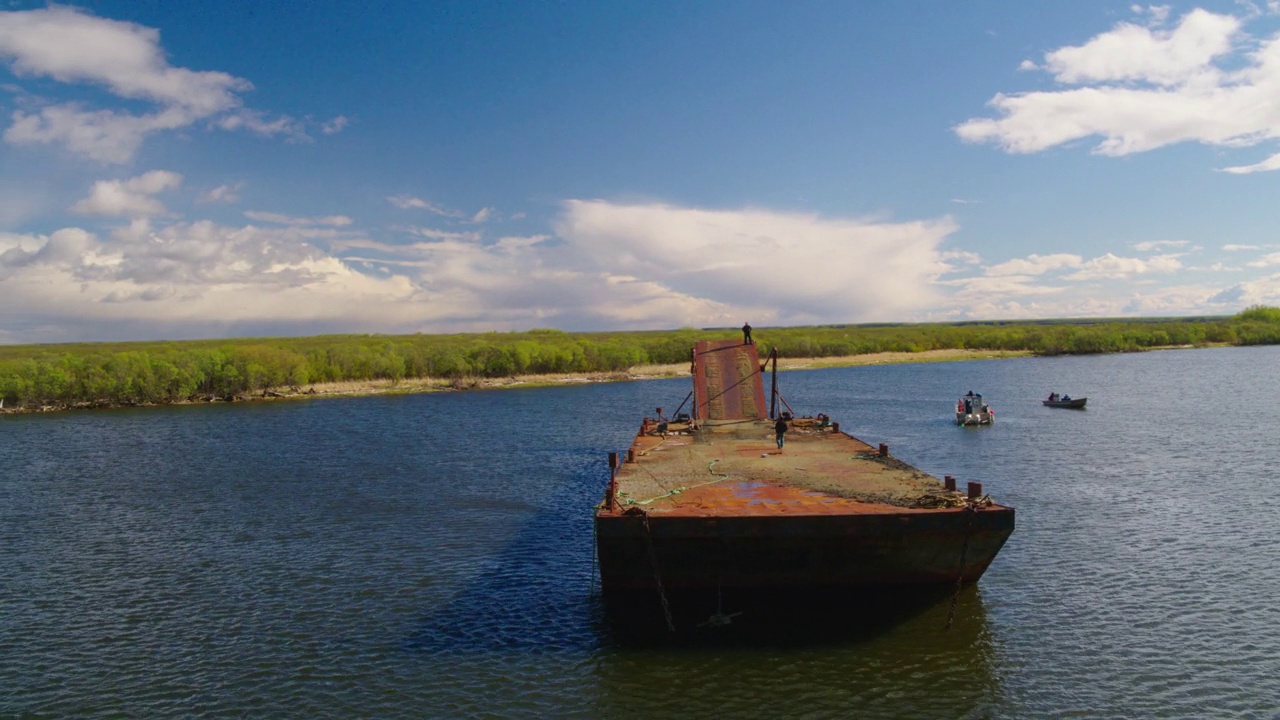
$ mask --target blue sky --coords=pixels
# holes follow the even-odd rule
[[[1258,303],[1280,305],[1280,1],[1147,5],[1116,2],[563,2],[176,3],[157,0],[56,5],[8,0],[0,8],[0,343],[371,332],[505,331],[544,327],[587,330],[868,322],[1227,314]]]

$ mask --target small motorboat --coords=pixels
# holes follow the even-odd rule
[[[970,393],[958,399],[956,410],[956,424],[961,426],[988,425],[993,423],[995,418],[994,412],[983,400],[982,395]]]
[[[1054,395],[1053,399],[1043,400],[1042,404],[1047,407],[1078,409],[1084,409],[1087,401],[1087,397],[1073,398],[1066,396],[1059,397]]]

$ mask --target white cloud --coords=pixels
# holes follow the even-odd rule
[[[1275,306],[1280,305],[1280,275],[1271,275],[1239,283],[1223,290],[1212,297],[1211,302],[1242,308],[1254,305],[1264,305]]]
[[[1238,300],[1263,301],[1273,287],[1253,280],[1230,286],[1161,287],[1136,283],[1183,268],[1175,255],[1128,259],[1108,254],[1087,261],[1074,254],[1031,255],[983,268],[977,255],[960,249],[942,250],[955,226],[950,219],[899,222],[834,218],[757,209],[713,210],[658,204],[624,204],[597,200],[564,202],[554,234],[486,238],[483,233],[403,227],[400,243],[368,236],[345,216],[305,218],[253,211],[248,217],[271,224],[230,227],[206,221],[162,223],[163,215],[136,217],[105,237],[74,227],[43,235],[0,234],[0,307],[23,308],[21,327],[2,336],[8,342],[340,332],[469,332],[537,327],[638,329],[753,324],[797,325],[836,322],[1111,316],[1224,312]],[[164,184],[154,180],[134,187],[153,191]],[[957,278],[958,268],[983,275]]]
[[[1238,244],[1224,244],[1221,249],[1228,252],[1240,251],[1255,250],[1261,249],[1261,247],[1256,245]]]
[[[196,71],[170,65],[160,44],[159,31],[133,23],[102,18],[77,9],[57,5],[36,10],[0,12],[0,61],[7,61],[18,78],[47,77],[64,84],[94,84],[118,98],[152,103],[159,108],[143,115],[117,109],[92,109],[76,103],[50,104],[36,111],[18,110],[12,114],[12,124],[4,132],[5,141],[15,144],[63,144],[73,152],[107,163],[128,163],[148,134],[187,127],[203,119],[214,118],[212,125],[226,129],[246,128],[264,135],[283,134],[295,139],[306,139],[303,124],[286,116],[270,119],[261,112],[243,108],[240,94],[253,88],[249,81],[219,71]]]
[[[1083,263],[1083,258],[1073,254],[1053,254],[1044,256],[1033,254],[1024,259],[1014,259],[988,267],[985,275],[990,277],[1003,276],[1035,276],[1059,269],[1080,267]]]
[[[1246,263],[1250,267],[1268,267],[1280,265],[1280,253],[1270,253],[1256,260]]]
[[[477,224],[483,223],[490,219],[493,211],[492,208],[485,207],[481,209],[471,217],[470,222]]]
[[[310,136],[306,134],[305,124],[288,116],[278,116],[273,119],[258,110],[239,109],[231,113],[221,116],[213,122],[214,126],[220,129],[231,131],[245,129],[259,135],[268,136],[281,135],[295,141],[310,141]]]
[[[450,218],[462,218],[466,216],[459,211],[444,208],[417,197],[405,195],[399,195],[386,198],[391,204],[400,209],[424,209],[434,214]]]
[[[166,171],[152,171],[128,180],[106,180],[94,182],[89,197],[79,200],[70,211],[81,214],[116,216],[120,215],[139,216],[151,216],[166,213],[165,206],[153,197],[163,191],[179,188],[183,179],[182,174]]]
[[[240,102],[235,94],[252,88],[247,81],[219,72],[198,72],[170,66],[159,46],[159,32],[136,24],[100,18],[69,7],[54,6],[38,10],[0,13],[0,55],[7,57],[18,76],[47,76],[64,83],[87,82],[103,86],[120,97],[150,100],[167,107],[180,108],[198,118],[237,106]]]
[[[147,134],[160,130],[176,129],[190,123],[181,113],[137,116],[105,110],[85,111],[75,104],[47,106],[35,114],[18,111],[13,114],[13,124],[4,131],[3,140],[12,144],[39,144],[64,143],[71,151],[105,163],[126,163],[134,156]]]
[[[1220,169],[1223,172],[1234,174],[1252,174],[1258,172],[1265,172],[1280,169],[1280,153],[1269,157],[1266,159],[1257,163],[1246,165],[1225,167]]]
[[[939,259],[949,263],[953,261],[961,264],[972,265],[977,264],[981,262],[981,257],[976,253],[958,250],[948,251],[939,253]]]
[[[236,184],[224,185],[216,187],[201,194],[198,201],[201,203],[234,203],[240,200],[239,193],[243,186],[243,183],[234,183]]]
[[[342,331],[431,332],[506,330],[540,326],[641,329],[771,322],[840,321],[893,317],[925,308],[942,290],[933,280],[949,268],[936,249],[954,227],[950,220],[896,223],[833,219],[760,210],[704,210],[662,205],[622,205],[599,201],[573,201],[563,205],[559,235],[503,236],[488,242],[479,234],[418,229],[416,243],[378,241],[348,226],[335,227],[267,213],[279,226],[228,227],[205,221],[156,226],[144,217],[104,238],[74,227],[48,235],[0,236],[0,306],[32,308],[25,317],[44,331],[5,336],[9,342]]]
[[[541,244],[550,239],[550,235],[540,234],[542,235],[524,236],[506,236],[499,239],[496,244],[497,248],[508,251],[524,248],[530,248]]]
[[[1175,27],[1168,30],[1123,23],[1079,46],[1066,47],[1046,53],[1043,66],[1064,89],[997,95],[988,103],[1001,115],[997,118],[973,118],[954,128],[965,142],[992,142],[1012,153],[1031,153],[1093,136],[1103,138],[1094,149],[1098,154],[1121,156],[1184,142],[1195,142],[1224,147],[1249,147],[1280,138],[1280,104],[1273,102],[1280,89],[1280,34],[1257,42],[1244,33],[1242,18],[1196,9],[1182,16]],[[1254,165],[1224,168],[1227,172],[1242,173],[1280,168],[1280,153]],[[1162,20],[1162,8],[1149,8],[1154,21]]]
[[[142,222],[104,239],[73,227],[45,236],[0,236],[0,305],[30,307],[28,321],[43,327],[31,340],[119,337],[122,328],[132,328],[136,337],[191,337],[223,334],[228,328],[331,326],[355,327],[380,317],[391,326],[416,314],[413,303],[420,291],[406,277],[374,278],[355,271],[337,259],[298,239],[293,229],[232,228],[201,222],[152,230]]]
[[[387,198],[388,202],[400,209],[412,209],[416,208],[425,209],[431,207],[426,201],[420,198],[404,195],[392,196]]]
[[[1013,283],[1006,286],[997,285],[989,286],[988,282],[1003,283],[1011,278],[1000,277],[978,279],[955,294],[949,304],[921,319],[939,321],[978,320],[1019,320],[1053,318],[1126,317],[1162,315],[1167,316],[1225,313],[1254,301],[1240,301],[1231,299],[1222,288],[1203,285],[1188,285],[1167,287],[1145,287],[1140,291],[1124,291],[1117,293],[1090,292],[1081,293],[1070,288]]]
[[[1170,6],[1166,5],[1156,6],[1155,5],[1144,7],[1136,4],[1130,7],[1135,14],[1148,14],[1152,17],[1150,22],[1152,26],[1162,25],[1167,21],[1170,11]]]
[[[1207,75],[1216,80],[1218,73],[1212,62],[1232,51],[1232,39],[1240,31],[1241,21],[1233,16],[1216,14],[1197,8],[1184,16],[1176,28],[1169,32],[1121,22],[1109,32],[1099,35],[1082,46],[1062,48],[1045,54],[1045,66],[1059,82],[1069,84],[1093,82],[1137,81],[1166,87],[1184,85],[1187,81]]]
[[[1150,241],[1140,242],[1133,245],[1134,249],[1141,252],[1147,252],[1165,247],[1172,248],[1183,247],[1189,244],[1186,240],[1162,240],[1160,241]]]
[[[1120,257],[1109,253],[1081,264],[1079,271],[1063,278],[1069,280],[1125,279],[1144,274],[1173,272],[1181,268],[1182,264],[1175,256],[1167,255],[1155,256],[1146,260]]]
[[[410,232],[423,237],[435,240],[446,240],[466,242],[477,242],[482,238],[479,232],[469,232],[449,231],[420,227],[411,227]]]
[[[299,217],[276,213],[260,211],[245,211],[244,216],[250,219],[273,224],[299,226],[312,226],[317,225],[341,227],[351,225],[354,221],[349,217],[341,215],[314,217]]]
[[[950,269],[938,256],[938,246],[956,227],[950,219],[896,223],[845,220],[759,210],[707,210],[656,204],[633,205],[577,200],[565,202],[556,232],[567,245],[566,253],[617,275],[638,278],[689,297],[700,297],[772,322],[795,323],[842,320],[853,321],[899,317],[919,310],[937,299],[932,280]]]
[[[324,122],[321,126],[321,132],[326,135],[332,135],[340,132],[348,126],[350,122],[348,118],[342,115],[338,115],[328,121]]]

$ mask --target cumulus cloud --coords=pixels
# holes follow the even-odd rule
[[[197,71],[168,64],[157,30],[134,23],[101,18],[75,8],[52,6],[35,10],[0,12],[0,61],[6,61],[19,78],[49,78],[64,84],[90,84],[124,100],[152,103],[157,109],[144,115],[117,109],[95,109],[71,102],[50,104],[35,111],[19,110],[12,114],[12,123],[4,132],[5,141],[15,144],[61,143],[74,152],[107,163],[128,163],[148,134],[186,127],[205,119],[213,119],[212,126],[227,129],[245,128],[264,135],[285,134],[295,138],[305,137],[302,123],[286,116],[271,118],[260,112],[243,108],[241,94],[253,88],[247,80],[219,71]]]
[[[140,220],[103,238],[79,228],[66,228],[46,236],[0,236],[0,304],[31,308],[31,316],[42,324],[56,324],[71,339],[111,332],[93,327],[104,323],[124,326],[151,325],[150,336],[179,337],[215,333],[222,327],[283,321],[295,323],[345,321],[351,326],[365,313],[355,308],[367,298],[391,319],[406,314],[396,304],[412,300],[417,290],[404,278],[374,279],[358,272],[299,237],[293,228],[224,227],[209,222],[181,223],[157,229]]]
[[[47,235],[0,235],[0,305],[27,308],[46,334],[9,341],[136,337],[188,337],[259,331],[317,332],[371,330],[389,332],[506,330],[540,326],[635,329],[758,323],[841,322],[899,317],[927,306],[940,291],[935,278],[951,268],[937,249],[954,227],[949,219],[895,223],[831,218],[763,210],[710,210],[664,205],[634,205],[574,200],[563,205],[555,234],[485,236],[409,227],[395,240],[377,239],[334,218],[299,218],[255,211],[250,217],[271,225],[230,227],[206,221],[154,224],[158,218],[139,217],[105,237],[72,227]]]
[[[418,227],[398,228],[387,238],[369,236],[346,216],[300,217],[257,211],[247,214],[258,223],[239,227],[134,213],[128,223],[104,235],[71,226],[45,235],[0,233],[0,307],[23,308],[22,325],[10,325],[5,342],[343,332],[470,332],[552,326],[573,330],[732,326],[742,323],[787,325],[886,320],[939,320],[1197,313],[1231,310],[1231,297],[1263,302],[1277,283],[1249,282],[1233,295],[1227,286],[1136,287],[1135,280],[1182,268],[1175,255],[1130,259],[1107,254],[1088,260],[1073,254],[1030,255],[983,267],[977,254],[946,246],[955,227],[949,218],[896,222],[750,209],[703,209],[665,204],[575,200],[563,203],[553,233],[487,236],[477,229],[464,232]],[[139,177],[120,183],[134,194],[169,186],[161,175],[145,183]]]
[[[166,213],[165,206],[153,197],[159,193],[180,187],[183,179],[182,174],[166,171],[152,171],[128,180],[102,180],[94,183],[89,195],[72,206],[71,211],[80,214],[116,216],[124,215],[135,216],[151,216]]]
[[[1256,42],[1242,29],[1248,18],[1196,9],[1184,14],[1172,29],[1161,28],[1167,8],[1146,8],[1153,22],[1147,26],[1124,22],[1080,45],[1049,51],[1035,68],[1051,73],[1060,89],[996,95],[989,103],[1000,117],[970,119],[953,129],[964,141],[993,143],[1011,153],[1032,153],[1090,137],[1100,137],[1095,153],[1120,157],[1187,141],[1232,148],[1254,146],[1280,138],[1280,105],[1273,101],[1280,89],[1280,33]],[[1226,172],[1245,173],[1280,168],[1279,153],[1255,164],[1224,168]]]
[[[897,317],[923,308],[935,299],[934,278],[950,269],[938,255],[938,246],[956,227],[951,219],[895,223],[821,218],[813,215],[755,210],[708,210],[657,204],[626,204],[578,200],[565,202],[556,230],[573,255],[618,275],[643,279],[684,295],[701,297],[755,313],[754,317],[790,323],[843,319],[849,321]]]

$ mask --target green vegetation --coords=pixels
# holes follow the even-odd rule
[[[391,336],[357,335],[202,341],[0,346],[0,396],[8,407],[144,404],[231,397],[278,388],[337,381],[490,378],[516,375],[615,372],[641,365],[683,363],[697,339],[740,338],[737,329],[685,329],[653,332],[575,333],[543,329],[520,333]],[[950,349],[1026,351],[1041,355],[1123,352],[1171,346],[1280,344],[1280,308],[1256,306],[1230,317],[1129,320],[1081,320],[932,324],[823,326],[757,329],[755,334],[762,354],[775,347],[783,357],[833,357],[885,352],[914,352]]]

